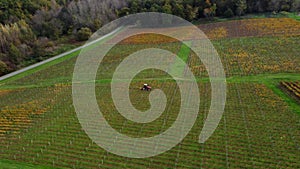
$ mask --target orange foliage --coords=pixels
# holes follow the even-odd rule
[[[240,25],[250,32],[253,31],[257,33],[257,36],[296,36],[300,35],[300,22],[290,18],[270,18],[266,19],[256,19],[242,20]]]
[[[140,34],[128,38],[122,41],[121,44],[158,44],[165,43],[176,42],[177,40],[163,35],[155,34]]]
[[[21,130],[26,128],[31,124],[33,123],[34,117],[38,117],[46,112],[51,109],[51,105],[54,104],[54,99],[53,99],[46,97],[43,99],[39,99],[30,101],[12,106],[6,106],[1,108],[0,111],[0,138],[5,136],[7,134],[17,134],[21,132]],[[63,87],[62,85],[58,85],[57,87],[49,89],[49,90],[53,91],[53,94],[60,92]],[[0,90],[0,93],[5,93],[9,92],[9,90]]]
[[[300,22],[290,18],[262,18],[258,19],[248,19],[231,21],[214,23],[206,24],[202,24],[198,26],[209,38],[214,40],[226,37],[230,38],[235,37],[251,37],[274,36],[296,36],[300,35]]]
[[[223,27],[219,27],[215,28],[206,32],[206,34],[208,38],[213,40],[214,39],[219,39],[227,37],[228,35],[227,29]]]

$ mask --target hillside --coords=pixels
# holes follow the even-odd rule
[[[154,47],[167,50],[177,54],[186,61],[197,79],[201,99],[199,113],[194,126],[185,139],[169,151],[154,157],[142,159],[127,158],[115,155],[105,151],[92,141],[83,130],[77,118],[72,99],[72,80],[75,63],[79,52],[75,52],[56,62],[47,64],[4,81],[0,82],[0,159],[0,163],[8,166],[23,165],[56,168],[299,168],[300,164],[300,107],[298,101],[280,89],[279,85],[284,81],[295,83],[300,81],[299,55],[300,51],[300,33],[298,29],[300,22],[287,18],[266,18],[262,19],[252,19],[213,23],[199,26],[209,37],[219,54],[224,67],[227,79],[227,101],[223,117],[217,129],[211,138],[204,144],[198,144],[198,137],[208,113],[211,99],[211,88],[205,67],[192,51],[179,42],[167,37],[150,34],[142,34],[128,38],[116,45],[105,57],[98,70],[96,82],[96,92],[97,102],[109,124],[118,132],[136,138],[153,136],[167,130],[176,120],[180,106],[180,93],[177,83],[166,73],[156,70],[146,70],[138,74],[130,85],[130,99],[135,108],[142,111],[149,109],[149,93],[140,91],[139,87],[146,82],[156,89],[160,89],[165,92],[167,99],[167,107],[161,116],[156,120],[150,123],[136,123],[125,118],[118,113],[111,98],[111,91],[110,80],[114,71],[124,58],[133,52],[150,47]],[[131,29],[126,29],[103,41],[108,43],[114,41]],[[169,32],[176,28],[162,28]]]

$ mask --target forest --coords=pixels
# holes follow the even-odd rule
[[[292,12],[298,12],[300,8],[300,0],[0,0],[0,76],[40,61],[80,45],[85,41],[97,30],[103,25],[117,18],[131,14],[142,12],[161,12],[175,15],[183,18],[189,21],[195,22],[201,20],[213,21],[215,17],[226,18],[237,18],[247,14],[260,13],[271,13],[275,15],[281,11]]]

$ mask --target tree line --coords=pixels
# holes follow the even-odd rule
[[[38,0],[0,0],[0,75],[2,75],[47,58],[55,54],[60,50],[64,50],[64,46],[61,44],[75,43],[78,41],[84,41],[88,39],[90,35],[104,24],[117,18],[117,11],[126,5],[126,2],[121,0]]]
[[[183,18],[190,21],[197,20],[201,18],[212,18],[216,16],[223,17],[228,17],[239,16],[244,15],[248,13],[267,12],[274,12],[274,13],[282,11],[293,12],[299,11],[300,7],[300,0],[127,0],[127,6],[118,11],[118,15],[121,16],[132,14],[140,12],[161,12],[175,15]]]
[[[220,17],[231,17],[244,15],[248,13],[265,12],[273,12],[288,11],[292,12],[299,11],[300,7],[300,0],[0,0],[0,75],[7,73],[49,57],[61,48],[62,44],[74,43],[87,40],[92,33],[97,30],[103,25],[119,17],[140,12],[161,12],[175,15],[190,21],[196,21],[203,18],[212,19],[217,16]]]

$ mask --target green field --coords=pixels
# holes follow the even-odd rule
[[[139,87],[146,82],[156,89],[162,89],[167,97],[167,107],[161,116],[155,121],[145,124],[140,124],[126,119],[118,113],[111,98],[110,83],[114,71],[124,58],[135,51],[151,47],[155,47],[167,50],[177,54],[186,61],[197,78],[201,101],[199,114],[195,124],[185,139],[174,148],[158,156],[142,159],[125,158],[107,152],[92,141],[84,132],[77,118],[72,101],[72,75],[78,52],[66,57],[4,81],[0,83],[0,168],[167,168],[300,168],[300,106],[298,102],[280,90],[278,86],[281,81],[300,81],[300,46],[299,42],[300,38],[299,29],[290,36],[270,35],[264,32],[256,36],[222,36],[212,41],[222,60],[227,78],[227,98],[225,110],[223,117],[215,133],[203,144],[198,144],[198,138],[209,110],[211,98],[211,89],[208,76],[204,66],[194,53],[181,43],[177,42],[168,42],[157,44],[145,44],[123,43],[116,46],[106,56],[98,70],[96,85],[97,102],[109,124],[119,132],[134,137],[150,137],[158,134],[168,129],[174,122],[177,117],[177,113],[180,108],[180,92],[176,83],[164,72],[156,70],[146,70],[137,75],[130,85],[130,96],[133,106],[142,111],[151,108],[148,100],[149,92],[140,92]]]

